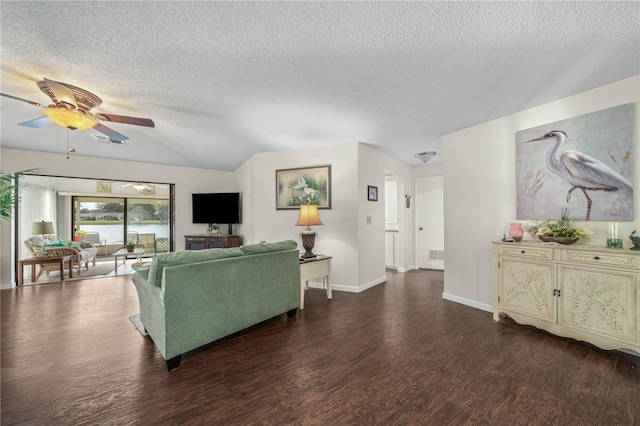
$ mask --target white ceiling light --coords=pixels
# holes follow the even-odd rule
[[[419,159],[421,161],[425,163],[426,163],[437,154],[436,153],[435,151],[426,151],[428,152],[424,152],[415,154],[415,157]]]

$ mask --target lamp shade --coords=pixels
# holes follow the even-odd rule
[[[86,130],[96,126],[97,122],[94,118],[76,110],[72,110],[61,107],[49,107],[44,109],[45,115],[55,123],[61,126],[74,130]]]
[[[53,234],[54,232],[53,223],[51,222],[41,221],[39,222],[34,222],[32,226],[32,234],[37,235]]]
[[[312,225],[323,225],[323,224],[319,216],[318,209],[317,205],[311,204],[300,205],[300,214],[296,226],[304,226],[308,227]]]

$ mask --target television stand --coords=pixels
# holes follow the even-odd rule
[[[239,247],[241,243],[241,238],[236,235],[221,235],[199,234],[194,234],[190,235],[185,235],[185,250],[197,250],[215,248],[226,248]]]

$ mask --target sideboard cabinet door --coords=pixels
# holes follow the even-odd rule
[[[555,265],[551,263],[532,260],[511,259],[504,257],[500,260],[499,275],[500,284],[499,303],[500,307],[509,311],[522,314],[539,319],[556,323],[556,301],[554,295],[554,289]]]
[[[635,273],[601,270],[580,266],[560,265],[560,305],[559,324],[565,326],[587,331],[597,335],[607,337],[626,342],[637,343],[638,334],[637,321],[636,291],[638,282],[638,277]],[[599,346],[607,346],[605,343]]]

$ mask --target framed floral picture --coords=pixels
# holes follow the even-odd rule
[[[299,209],[300,204],[316,204],[319,209],[331,209],[331,165],[323,165],[319,166],[289,169],[276,170],[276,210]]]
[[[97,192],[110,193],[111,191],[111,182],[99,182],[101,181],[97,182]]]

